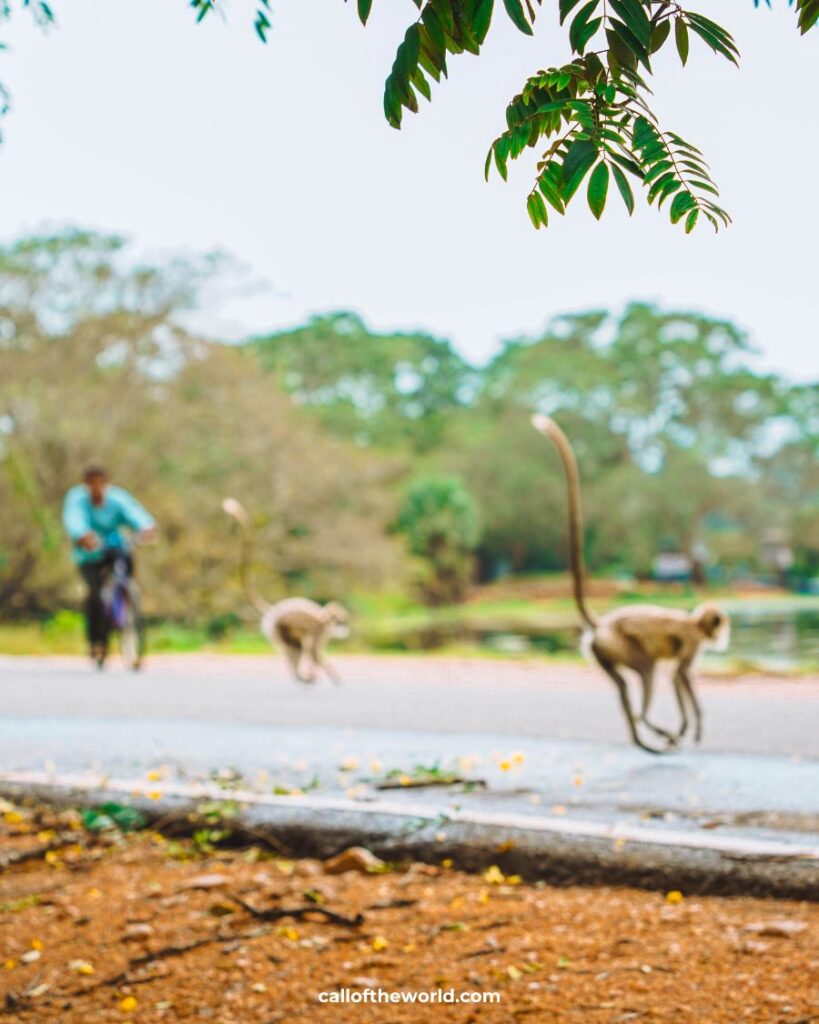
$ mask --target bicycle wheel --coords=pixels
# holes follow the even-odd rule
[[[122,610],[122,621],[119,633],[121,655],[127,667],[135,671],[140,669],[144,653],[145,634],[140,605],[139,591],[135,581],[130,579],[126,593],[127,599]]]

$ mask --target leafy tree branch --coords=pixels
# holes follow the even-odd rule
[[[587,204],[598,220],[604,212],[612,180],[630,215],[635,209],[634,183],[641,190],[648,204],[665,205],[672,224],[682,223],[688,233],[703,219],[716,229],[730,223],[730,217],[718,203],[719,193],[700,150],[661,124],[649,101],[653,56],[673,42],[683,66],[688,62],[692,35],[716,54],[738,65],[739,53],[730,32],[712,20],[671,0],[558,0],[561,25],[566,26],[573,59],[567,64],[546,68],[529,77],[506,109],[506,129],[492,142],[486,164],[487,177],[493,165],[505,180],[508,162],[531,150],[539,151],[535,179],[525,204],[534,227],[547,227],[550,211],[562,214],[585,182]],[[405,111],[418,112],[418,96],[432,100],[432,86],[448,76],[448,58],[466,52],[479,56],[492,24],[496,0],[411,0],[417,11],[398,48],[383,91],[386,121],[399,130]],[[506,15],[521,33],[532,35],[542,0],[501,0]],[[802,35],[819,22],[819,0],[790,0]],[[267,41],[273,15],[270,0],[250,0],[255,31],[262,43]],[[53,13],[46,0],[16,0],[44,28],[54,21]],[[198,23],[221,9],[221,0],[187,0]],[[365,26],[372,12],[373,0],[356,0],[357,16]],[[14,0],[0,0],[0,25],[11,17]],[[9,92],[0,81],[0,117],[9,110]]]

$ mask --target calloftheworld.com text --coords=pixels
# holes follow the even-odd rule
[[[342,988],[337,990],[320,992],[318,998],[319,1003],[342,1004],[370,1004],[385,1003],[394,1004],[398,1003],[409,1004],[415,1003],[428,1004],[442,1003],[449,1004],[462,1004],[501,1003],[501,992],[447,989],[415,990],[391,990],[380,988],[372,988],[356,989]]]

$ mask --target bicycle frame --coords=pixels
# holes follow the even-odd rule
[[[112,627],[117,630],[122,630],[126,621],[127,606],[130,599],[129,587],[130,583],[130,576],[127,558],[118,550],[115,555],[111,570],[110,583],[110,599],[106,603],[106,610]]]

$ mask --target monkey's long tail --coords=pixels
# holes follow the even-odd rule
[[[241,583],[247,599],[252,606],[260,615],[264,615],[271,607],[254,589],[250,574],[250,568],[253,544],[249,515],[239,501],[233,498],[226,498],[222,504],[223,510],[240,524],[242,537],[240,553],[239,574]]]
[[[596,625],[596,620],[586,607],[584,594],[585,576],[582,542],[582,510],[580,492],[579,473],[576,458],[569,441],[562,429],[550,417],[536,413],[532,418],[532,425],[537,431],[551,440],[557,449],[564,467],[567,482],[569,534],[569,545],[574,597],[579,613],[586,624],[593,629]]]

